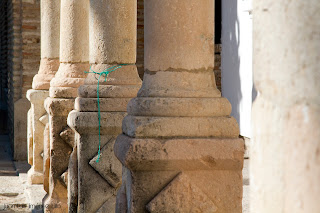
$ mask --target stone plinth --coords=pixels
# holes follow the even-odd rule
[[[117,142],[115,146],[115,153],[125,167],[123,170],[123,184],[121,189],[118,194],[119,201],[127,200],[130,206],[129,211],[136,212],[173,212],[242,212],[236,209],[241,209],[242,187],[242,177],[241,173],[243,157],[243,143],[241,139],[136,139],[121,135],[117,138]],[[121,203],[116,212],[125,212],[126,206],[125,202]]]
[[[30,116],[32,128],[32,147],[29,141],[29,151],[32,150],[28,155],[32,155],[32,162],[30,159],[29,164],[31,165],[31,169],[28,172],[28,182],[31,184],[43,184],[43,144],[44,136],[43,138],[44,128],[46,124],[45,122],[47,115],[43,105],[44,101],[48,96],[49,91],[43,90],[28,90],[27,95],[28,100],[31,102]]]
[[[28,173],[28,180],[30,184],[42,184],[44,180],[43,173],[43,158],[44,140],[47,140],[44,137],[44,128],[48,121],[48,116],[45,110],[44,105],[44,101],[49,95],[49,84],[54,75],[58,71],[59,63],[58,59],[52,59],[42,58],[40,64],[39,72],[34,76],[33,83],[33,89],[27,91],[27,98],[31,103],[30,115],[28,115],[28,161],[30,165],[32,165],[31,169]]]
[[[122,184],[117,196],[116,212],[211,212],[222,213],[227,212],[238,213],[242,212],[242,174],[244,147],[243,139],[239,139],[239,129],[236,120],[230,116],[231,106],[227,99],[223,98],[216,86],[213,70],[214,64],[214,2],[209,0],[200,1],[192,0],[165,0],[161,1],[151,0],[145,2],[145,69],[144,80],[136,98],[132,99],[128,104],[127,111],[128,115],[124,118],[122,128],[123,134],[117,137],[115,144],[115,154],[123,165]]]
[[[86,79],[84,85],[80,86],[78,92],[78,97],[75,102],[75,110],[70,113],[68,119],[68,124],[76,133],[76,142],[78,150],[78,212],[86,213],[105,212],[115,212],[116,193],[121,183],[121,177],[122,165],[114,155],[113,148],[116,136],[122,132],[121,129],[122,121],[126,114],[126,108],[130,99],[136,96],[141,84],[135,64],[136,60],[136,24],[137,17],[136,12],[137,2],[130,0],[119,1],[115,0],[106,0],[98,1],[92,0],[90,3],[89,34],[90,40],[90,56],[91,70],[97,73],[100,73],[109,68],[123,64],[120,68],[110,73],[105,81],[106,76],[102,75],[99,84],[99,95],[101,123],[101,153],[100,158],[98,153],[99,147],[99,128],[97,98],[97,86],[99,74],[90,73]],[[68,169],[71,170],[71,163]]]
[[[257,98],[253,105],[253,142],[250,148],[250,204],[251,212],[267,213],[272,212],[291,212],[295,213],[312,212],[318,212],[320,208],[319,196],[320,196],[320,98],[319,92],[320,88],[320,56],[319,52],[320,46],[320,12],[320,2],[316,0],[296,1],[272,1],[253,1],[253,59],[254,81],[258,94]]]

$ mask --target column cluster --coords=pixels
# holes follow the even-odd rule
[[[115,145],[115,153],[123,166],[122,185],[118,193],[117,206],[117,212],[193,212],[242,212],[242,174],[244,147],[243,141],[239,137],[239,129],[236,120],[230,116],[231,106],[227,99],[223,98],[216,86],[213,70],[214,62],[214,1],[208,0],[199,1],[187,0],[147,0],[145,4],[145,71],[143,83],[136,98],[132,99],[127,106],[128,114],[123,121],[123,133],[117,139]]]
[[[29,161],[32,166],[28,176],[32,183],[43,183],[47,194],[44,200],[45,212],[136,212],[241,212],[242,186],[242,172],[244,147],[236,120],[230,116],[231,106],[227,99],[223,98],[216,87],[213,69],[214,65],[214,0],[145,0],[145,71],[143,84],[139,77],[136,66],[137,0],[50,0],[42,2],[42,58],[39,74],[34,79],[34,89],[27,94],[32,104],[29,122]],[[49,50],[55,53],[47,55]]]

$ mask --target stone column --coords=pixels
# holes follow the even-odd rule
[[[89,68],[88,61],[89,34],[88,27],[88,12],[89,2],[86,0],[61,0],[60,39],[60,64],[59,69],[54,78],[51,80],[49,93],[50,97],[46,99],[45,106],[49,116],[50,148],[49,191],[47,198],[44,202],[45,206],[45,212],[67,212],[68,208],[67,201],[68,165],[74,142],[74,133],[67,125],[67,118],[68,114],[73,108],[74,104],[74,100],[77,96],[77,88],[84,83],[85,73]]]
[[[79,91],[79,96],[76,100],[75,105],[75,110],[69,114],[68,123],[76,132],[76,141],[78,148],[78,174],[79,180],[78,187],[78,212],[88,213],[95,212],[115,212],[116,192],[121,183],[121,164],[114,155],[113,148],[116,136],[120,134],[122,121],[126,113],[126,107],[130,99],[136,96],[141,84],[135,63],[136,61],[136,40],[137,14],[136,10],[137,4],[136,0],[90,0],[90,16],[89,21],[90,31],[90,61],[92,70],[99,73],[110,67],[122,64],[120,68],[109,74],[105,82],[105,75],[101,76],[100,82],[99,97],[101,113],[101,155],[97,163],[99,144],[99,130],[97,99],[97,86],[99,75],[95,74],[89,74],[85,81],[85,85],[80,86]]]
[[[230,116],[231,106],[227,99],[223,98],[216,86],[213,70],[214,62],[214,0],[147,0],[145,4],[145,71],[143,84],[138,93],[138,97],[131,100],[127,106],[128,113],[123,122],[123,134],[118,137],[115,144],[115,153],[123,166],[122,185],[117,196],[117,212],[242,212],[242,174],[244,147],[244,142],[239,138],[239,129],[236,120]]]
[[[47,1],[41,0],[41,59],[39,71],[34,77],[32,84],[32,89],[28,90],[26,95],[31,104],[31,108],[28,114],[28,157],[29,163],[32,167],[28,172],[28,182],[32,184],[39,184],[43,183],[43,143],[44,139],[43,134],[46,123],[47,117],[48,116],[44,108],[44,100],[48,97],[49,93],[50,82],[54,75],[57,71],[59,66],[59,32],[60,0],[53,0]]]
[[[272,0],[268,1],[254,0],[253,14],[254,74],[254,81],[259,94],[253,106],[253,141],[250,156],[250,188],[251,198],[250,202],[251,212],[267,213],[274,212],[290,212],[294,213],[311,212],[319,212],[320,206],[319,198],[320,194],[320,97],[320,71],[320,2],[316,0],[294,1],[287,0],[281,1]]]

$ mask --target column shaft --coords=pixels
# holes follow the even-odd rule
[[[320,98],[319,94],[320,88],[320,52],[320,4],[319,0],[294,1],[286,0],[282,1],[270,0],[272,1],[255,0],[253,11],[253,40],[254,50],[253,54],[254,82],[259,94],[253,106],[253,140],[250,157],[250,190],[251,198],[250,202],[251,212],[267,213],[272,212],[317,212],[320,208],[319,198],[320,192]]]

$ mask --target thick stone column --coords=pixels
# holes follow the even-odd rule
[[[267,213],[274,212],[290,212],[294,213],[311,212],[319,212],[320,206],[319,198],[320,194],[320,97],[320,71],[320,2],[316,0],[294,1],[287,0],[281,1],[272,0],[268,1],[254,0],[253,17],[254,31],[253,36],[254,52],[253,57],[254,81],[259,94],[253,106],[253,141],[250,156],[250,188],[251,198],[250,202],[251,212]]]
[[[78,212],[88,213],[97,212],[115,212],[116,193],[121,183],[121,175],[122,165],[114,155],[113,148],[116,136],[120,134],[122,121],[126,113],[126,107],[130,99],[136,96],[141,84],[135,64],[136,60],[136,36],[137,14],[136,10],[137,4],[136,0],[90,0],[90,16],[89,21],[90,31],[90,61],[92,70],[99,73],[110,67],[125,64],[120,68],[109,74],[106,81],[104,75],[101,76],[100,81],[99,97],[101,113],[101,157],[97,163],[99,144],[99,130],[97,99],[97,86],[99,74],[89,74],[85,81],[85,85],[80,86],[79,91],[79,96],[76,100],[75,105],[75,110],[70,113],[68,119],[68,123],[76,132],[76,141],[78,148],[78,174],[79,180],[78,187]]]
[[[123,122],[123,134],[118,137],[115,144],[115,154],[123,165],[122,185],[117,196],[117,212],[237,212],[241,213],[242,183],[242,175],[244,144],[239,138],[239,129],[236,120],[229,116],[231,112],[231,106],[227,99],[223,98],[216,86],[213,70],[214,62],[214,0],[147,0],[145,4],[145,73],[142,87],[138,93],[138,97],[131,100],[127,106],[128,113]]]
[[[68,184],[68,167],[69,159],[74,143],[74,133],[67,125],[67,117],[69,112],[73,109],[75,96],[77,97],[77,88],[84,83],[85,73],[89,68],[88,63],[89,32],[88,29],[88,12],[89,2],[86,0],[61,0],[60,41],[60,64],[59,69],[54,78],[51,80],[49,93],[50,97],[46,99],[45,104],[49,117],[50,147],[49,191],[47,198],[44,202],[45,206],[45,212],[68,212],[67,186]]]
[[[44,108],[44,100],[48,97],[49,93],[50,82],[54,75],[57,71],[59,66],[59,40],[60,32],[59,28],[60,12],[60,0],[53,0],[47,1],[41,0],[41,59],[39,71],[34,77],[32,85],[32,89],[28,90],[26,95],[31,104],[31,108],[28,114],[28,159],[29,163],[32,167],[28,172],[28,182],[32,184],[39,184],[43,183],[43,144],[44,138],[43,134],[46,123],[47,114]]]

